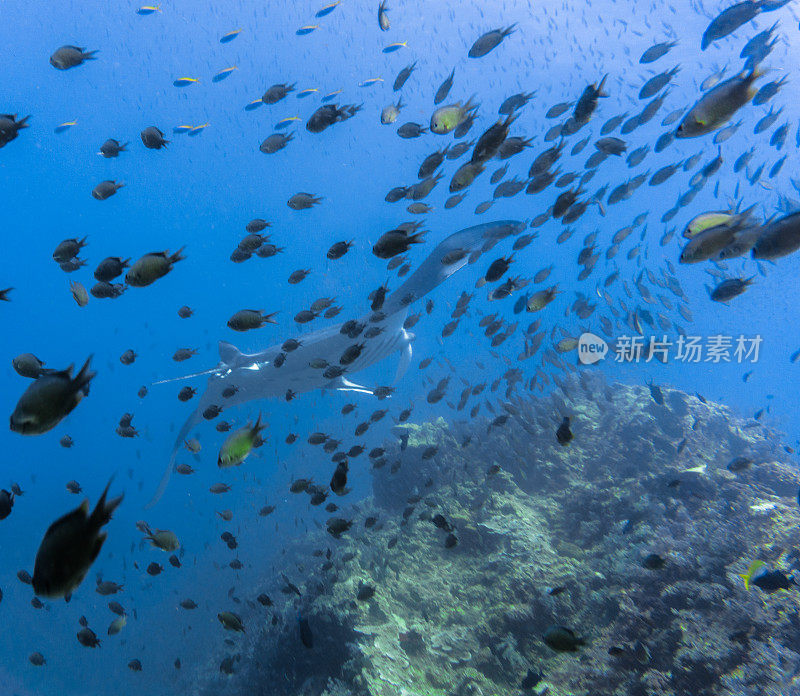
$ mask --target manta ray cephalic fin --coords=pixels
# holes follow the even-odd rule
[[[329,384],[329,388],[339,391],[349,391],[367,394],[374,395],[374,391],[362,385],[351,382],[343,377],[340,377],[335,380],[332,380]]]
[[[414,334],[408,332],[402,328],[405,344],[402,350],[396,373],[392,385],[397,385],[409,368],[413,357],[412,342]]]

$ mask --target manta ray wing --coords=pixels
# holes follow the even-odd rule
[[[439,243],[408,279],[386,299],[380,311],[360,317],[357,321],[367,327],[381,330],[373,339],[354,339],[341,332],[342,324],[312,332],[299,337],[300,346],[284,356],[282,364],[277,368],[274,361],[283,352],[280,343],[254,354],[241,353],[232,343],[220,342],[219,348],[221,363],[211,370],[206,389],[196,409],[179,430],[158,489],[146,507],[152,508],[163,495],[169,483],[179,449],[194,426],[202,421],[204,410],[213,405],[228,408],[259,399],[283,396],[288,388],[297,393],[330,387],[333,381],[336,389],[373,393],[368,388],[352,383],[341,375],[336,382],[326,376],[316,362],[322,360],[331,365],[338,365],[345,350],[357,342],[365,343],[361,354],[345,368],[346,374],[352,374],[382,360],[395,351],[403,351],[396,382],[410,365],[412,336],[403,327],[409,305],[424,296],[474,259],[476,254],[491,248],[499,241],[512,234],[519,234],[526,226],[519,221],[503,220],[471,227],[452,234]],[[236,386],[236,393],[226,398],[221,395],[227,386]]]

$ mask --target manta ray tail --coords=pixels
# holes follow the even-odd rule
[[[169,461],[158,487],[151,500],[146,504],[145,509],[150,509],[158,502],[164,493],[169,483],[173,469],[174,469],[178,451],[191,431],[203,418],[199,407],[195,412],[192,413],[182,426],[177,435],[171,452]]]
[[[160,380],[153,382],[152,385],[159,385],[188,379],[196,377],[205,375],[214,374],[220,370],[219,366],[207,370],[178,377]]]

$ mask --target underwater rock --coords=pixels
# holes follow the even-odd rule
[[[306,567],[302,612],[314,629],[314,649],[304,650],[297,636],[297,607],[288,599],[276,609],[277,625],[266,625],[232,675],[212,679],[203,694],[262,696],[372,696],[485,694],[519,696],[520,684],[532,668],[542,676],[535,693],[622,696],[650,693],[702,696],[785,693],[800,656],[800,591],[794,588],[767,595],[756,588],[746,590],[740,576],[755,558],[787,573],[800,561],[798,524],[796,495],[800,474],[775,431],[738,417],[725,407],[662,386],[663,404],[654,403],[647,386],[607,385],[598,374],[567,379],[562,389],[548,397],[511,399],[502,406],[508,417],[502,427],[487,427],[490,419],[461,424],[440,420],[393,429],[395,438],[408,434],[404,448],[396,439],[384,443],[384,459],[397,465],[372,468],[373,495],[342,513],[353,525],[337,542],[325,571],[309,561],[309,549],[330,546],[330,537],[323,528],[287,549],[286,562]],[[542,639],[554,627],[567,627],[583,642],[576,652],[559,653]],[[552,436],[564,413],[570,413],[573,440],[564,448]],[[754,459],[751,467],[733,473],[725,465],[744,454]],[[368,602],[355,599],[364,585],[377,589]],[[444,548],[448,532],[459,538],[456,547]],[[436,453],[424,459],[423,451],[436,446]]]

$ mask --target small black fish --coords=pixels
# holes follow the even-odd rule
[[[449,524],[444,516],[440,514],[436,514],[432,519],[432,522],[437,528],[442,529],[448,532],[453,532],[453,527]]]
[[[456,546],[458,542],[457,537],[451,532],[446,538],[444,544],[445,548],[452,548]]]
[[[313,636],[307,619],[298,616],[298,623],[300,636],[302,644],[308,649],[313,648]]]
[[[763,573],[752,579],[751,584],[756,586],[764,592],[770,594],[782,589],[789,589],[797,584],[792,576],[786,576],[781,570],[774,570]]]
[[[653,553],[648,555],[644,558],[642,562],[642,566],[646,569],[651,570],[659,570],[663,568],[666,562],[666,560],[661,556],[657,554]]]
[[[556,431],[556,439],[560,445],[565,446],[573,439],[573,435],[570,429],[570,418],[566,415]]]
[[[361,582],[358,589],[356,597],[358,601],[367,601],[373,597],[375,593],[375,586],[373,585]]]
[[[351,490],[347,488],[347,484],[348,464],[346,459],[339,462],[330,482],[330,487],[332,491],[338,495],[344,495]]]
[[[0,490],[0,520],[6,519],[10,514],[12,510],[14,502],[14,494],[4,489]]]
[[[745,470],[749,468],[753,462],[753,460],[747,457],[734,457],[726,466],[729,471],[733,473],[737,473]]]
[[[292,592],[298,596],[302,596],[301,592],[300,592],[299,588],[290,581],[288,579],[283,573],[282,578],[286,584],[285,590],[287,594]]]
[[[532,669],[529,669],[525,677],[520,684],[520,688],[528,690],[528,689],[532,689],[540,683],[544,677],[543,672],[539,671],[537,672]]]
[[[151,149],[160,149],[165,148],[170,141],[164,138],[164,134],[161,130],[154,126],[150,126],[141,131],[141,139],[146,148]]]
[[[664,398],[660,388],[651,380],[647,385],[649,389],[651,397],[656,404],[660,405],[664,405]]]
[[[586,642],[578,638],[572,630],[563,626],[555,625],[548,628],[543,635],[543,639],[546,645],[556,652],[576,652],[580,646],[584,645]]]
[[[548,593],[549,595],[553,596],[557,596],[561,594],[567,590],[567,586],[557,586],[552,588],[551,588]]]

